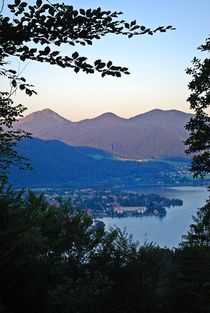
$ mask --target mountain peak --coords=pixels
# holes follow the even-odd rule
[[[27,122],[35,120],[46,121],[46,122],[50,120],[52,121],[54,120],[60,122],[66,122],[64,121],[71,123],[71,121],[64,118],[57,113],[52,110],[48,108],[42,110],[36,111],[28,115],[20,120],[22,123],[22,121]]]
[[[124,119],[115,114],[111,112],[108,112],[104,113],[100,115],[93,119],[96,120],[101,120],[99,121],[104,120],[113,121],[120,120],[124,120]]]
[[[55,137],[56,139],[56,133],[59,130],[63,131],[65,128],[70,126],[74,123],[62,117],[58,114],[52,110],[47,108],[43,110],[34,112],[22,118],[16,123],[15,123],[14,127],[20,129],[18,128],[31,132],[34,136],[38,135],[38,138],[40,132],[43,133],[40,137],[43,138],[52,139]],[[51,137],[52,132],[53,134],[52,138]]]
[[[192,114],[181,111],[175,109],[167,110],[157,109],[153,109],[153,110],[146,112],[142,114],[137,115],[129,119],[131,121],[139,120],[150,121],[150,120],[153,121],[159,122],[165,120],[169,122],[171,122],[171,119],[176,119],[180,118],[183,120],[189,120],[192,115]]]
[[[60,115],[58,114],[52,110],[48,108],[47,108],[36,112],[33,113],[39,114],[52,115]]]
[[[130,119],[124,119],[110,112],[102,114],[96,118],[85,120],[78,122],[71,122],[49,109],[36,112],[21,120],[18,127],[31,132],[35,136],[44,139],[55,139],[60,140],[67,144],[78,146],[87,146],[104,150],[115,155],[130,159],[137,159],[160,158],[168,156],[184,156],[185,147],[183,143],[187,137],[187,132],[185,128],[186,123],[190,120],[191,114],[175,110],[164,110],[156,109],[143,114],[138,115]]]

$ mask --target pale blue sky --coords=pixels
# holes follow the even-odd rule
[[[69,70],[30,61],[23,73],[30,83],[34,84],[38,95],[30,98],[24,96],[20,93],[15,96],[15,102],[20,102],[28,107],[27,114],[31,112],[46,108],[50,108],[61,115],[74,121],[94,117],[105,112],[112,112],[123,117],[130,117],[156,108],[167,109],[176,109],[188,112],[189,104],[185,101],[189,94],[187,85],[191,78],[186,75],[185,71],[194,56],[207,56],[197,51],[197,47],[204,42],[206,37],[210,34],[210,0],[178,0],[174,1],[164,0],[153,0],[147,1],[135,0],[131,1],[121,0],[84,0],[64,1],[68,4],[72,4],[77,8],[82,7],[86,8],[99,6],[103,8],[124,12],[123,19],[131,20],[136,19],[139,24],[154,28],[161,25],[173,25],[177,30],[150,36],[140,36],[132,39],[116,36],[110,36],[95,42],[93,46],[73,48],[68,46],[62,51],[67,54],[71,54],[76,50],[88,57],[90,61],[99,58],[107,61],[112,60],[115,64],[129,67],[131,75],[120,78],[107,77],[101,78],[99,74],[94,75],[76,74]],[[23,68],[25,64],[14,59],[14,66]]]

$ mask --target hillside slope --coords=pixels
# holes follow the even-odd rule
[[[172,156],[184,156],[185,147],[183,142],[187,137],[187,133],[184,127],[192,115],[180,111],[174,110],[162,111],[164,110],[155,110],[127,119],[121,118],[112,113],[105,113],[96,118],[84,120],[77,122],[72,122],[61,117],[53,111],[47,109],[42,111],[33,113],[26,117],[21,119],[16,126],[25,130],[32,132],[34,136],[43,139],[56,139],[73,146],[87,146],[105,150],[117,156],[130,159],[141,159],[162,158]]]
[[[169,163],[161,161],[139,162],[124,161],[116,160],[109,154],[103,151],[94,148],[84,147],[75,147],[69,146],[59,141],[53,140],[48,141],[34,138],[25,140],[18,144],[17,149],[20,154],[30,159],[33,169],[30,171],[22,171],[14,167],[11,168],[10,181],[15,187],[40,187],[89,186],[115,186],[122,185],[126,183],[152,183],[161,179],[162,180],[164,175],[168,177],[169,172],[176,172],[176,169]]]

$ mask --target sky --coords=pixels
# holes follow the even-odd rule
[[[62,49],[63,54],[70,55],[76,50],[93,62],[95,59],[112,60],[114,64],[128,67],[131,75],[120,78],[108,77],[102,78],[99,74],[89,75],[82,73],[76,74],[71,70],[32,61],[22,62],[15,58],[11,60],[12,67],[23,70],[23,75],[29,83],[33,84],[38,94],[29,98],[19,91],[14,97],[15,103],[21,103],[28,108],[26,114],[46,108],[50,108],[62,116],[74,121],[95,117],[106,112],[112,112],[122,117],[127,118],[143,113],[156,108],[167,110],[174,109],[189,112],[189,104],[186,100],[189,95],[188,84],[192,78],[185,73],[185,69],[191,66],[191,61],[195,55],[201,58],[208,57],[196,49],[205,41],[210,32],[210,0],[176,0],[172,1],[166,0],[153,0],[147,1],[143,0],[105,0],[76,0],[72,1],[62,0],[67,4],[73,5],[77,8],[99,8],[125,12],[121,18],[130,21],[136,19],[138,24],[153,28],[163,25],[172,25],[177,29],[166,33],[157,33],[153,36],[144,35],[129,39],[125,37],[110,35],[94,42],[93,46],[75,48],[71,46],[66,47]],[[5,7],[3,13],[7,13]]]

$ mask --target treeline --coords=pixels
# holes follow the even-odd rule
[[[162,207],[179,206],[183,206],[183,201],[179,199],[169,199],[163,196],[161,196],[157,194],[141,194],[129,192],[127,194],[127,198],[124,197],[120,199],[119,200],[120,205],[125,206],[136,206],[140,205],[145,206],[150,210],[158,209]]]
[[[167,215],[166,207],[177,206],[183,206],[183,201],[179,199],[169,199],[163,196],[156,194],[140,194],[136,192],[123,191],[117,190],[112,190],[109,192],[101,190],[91,190],[92,194],[90,195],[88,189],[87,191],[83,190],[76,190],[76,192],[73,192],[71,198],[73,207],[79,207],[85,210],[89,208],[93,211],[94,216],[100,216],[101,213],[105,213],[109,216],[113,216],[118,215],[112,207],[117,205],[127,207],[131,206],[135,207],[142,206],[146,207],[146,211],[145,214],[154,214],[155,209],[159,214],[163,215]],[[121,214],[119,215],[121,216],[136,215],[136,212]]]
[[[99,160],[90,157],[90,148],[86,148],[80,149],[76,147],[69,146],[56,140],[46,141],[35,138],[24,140],[17,145],[17,152],[30,160],[32,165],[33,169],[29,171],[23,171],[16,167],[10,167],[10,181],[15,188],[28,187],[26,188],[49,187],[53,187],[64,188],[68,187],[75,188],[86,188],[90,186],[104,188],[117,185],[122,186],[136,186],[137,189],[141,184],[157,184],[158,182],[162,184],[172,184],[176,181],[187,184],[192,182],[185,178],[185,182],[177,171],[177,167],[172,165],[167,162],[159,160],[144,162],[119,161],[103,158]]]
[[[67,312],[76,313],[123,313],[141,312],[150,313],[190,313],[209,313],[210,305],[210,230],[209,202],[199,212],[187,235],[178,249],[171,250],[148,244],[139,247],[127,234],[119,229],[105,230],[103,223],[95,224],[88,215],[81,211],[74,211],[69,203],[63,203],[60,208],[48,205],[42,195],[36,196],[32,191],[16,193],[2,184],[0,193],[0,303],[2,312],[41,313],[50,312],[63,313]]]

